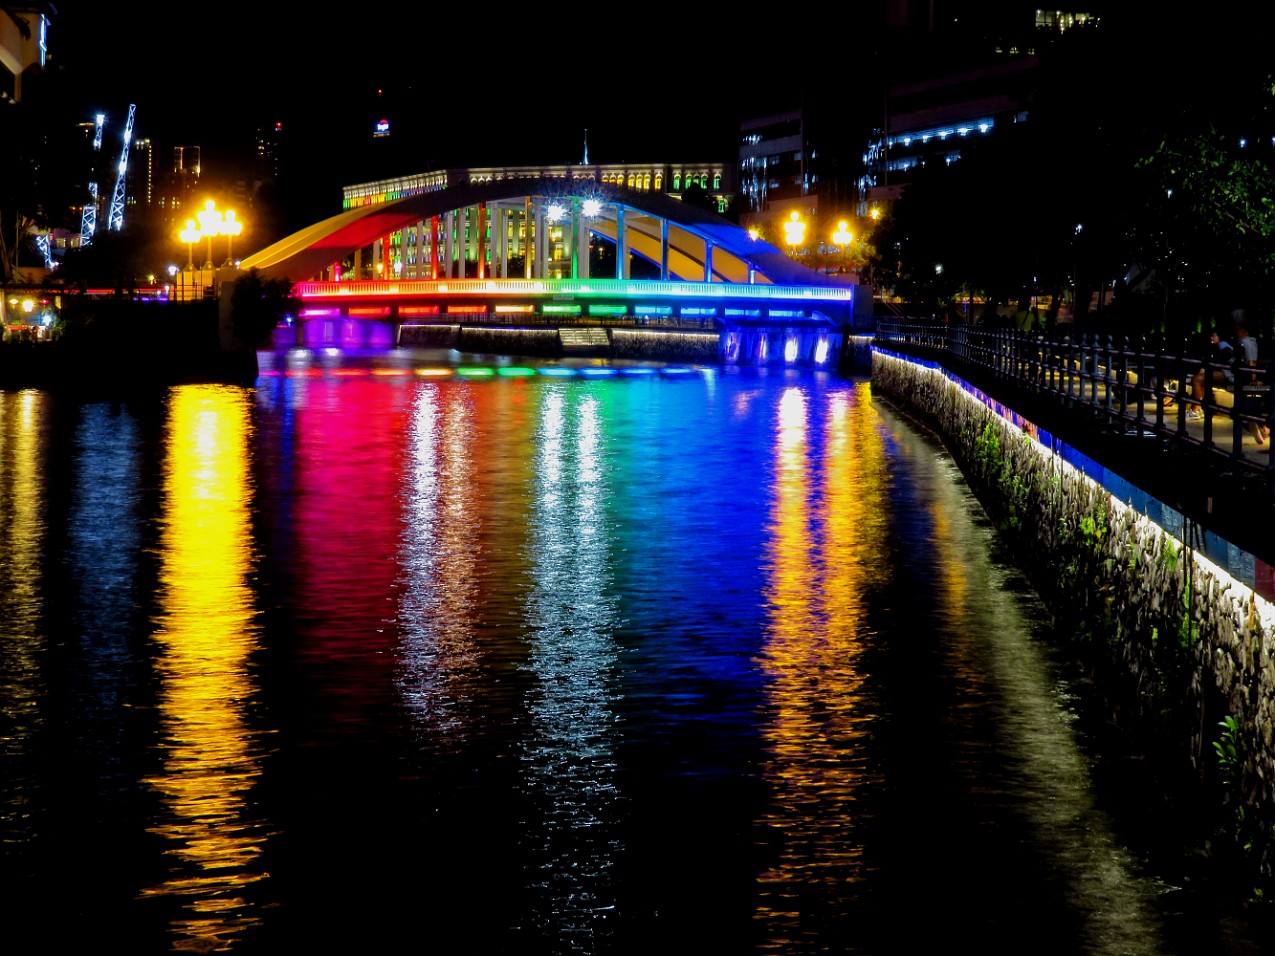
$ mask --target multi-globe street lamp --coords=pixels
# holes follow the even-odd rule
[[[233,237],[239,235],[242,231],[243,225],[233,210],[228,210],[224,215],[220,225],[220,232],[227,237],[227,259],[224,266],[229,268],[234,266],[232,251],[232,245]]]
[[[840,220],[836,229],[831,235],[831,239],[834,245],[840,249],[843,271],[848,264],[850,251],[849,246],[853,240],[853,236],[849,229],[848,221]]]
[[[792,211],[789,220],[783,223],[786,242],[789,247],[790,255],[795,257],[797,248],[803,243],[806,229],[806,224],[801,220],[798,211]]]
[[[208,252],[207,261],[204,268],[210,270],[214,269],[212,246],[212,239],[220,233],[223,220],[223,215],[220,211],[215,209],[215,202],[207,199],[204,209],[199,211],[196,216],[201,234],[208,240]]]

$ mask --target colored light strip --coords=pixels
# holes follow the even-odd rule
[[[495,372],[492,368],[484,367],[457,367],[456,373],[464,377],[489,377],[494,376]]]
[[[511,367],[501,367],[496,370],[498,375],[505,377],[522,377],[533,376],[536,374],[534,369],[523,367]]]
[[[453,373],[452,368],[419,368],[415,370],[415,374],[422,377],[450,377]]]
[[[576,375],[576,370],[571,368],[557,367],[545,367],[539,369],[539,374],[548,377],[570,377]]]

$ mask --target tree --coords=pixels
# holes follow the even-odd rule
[[[296,314],[302,304],[300,299],[293,294],[293,284],[288,278],[263,278],[257,269],[251,269],[236,281],[231,296],[231,315],[235,334],[242,343],[253,348],[266,344],[273,331],[286,317]]]

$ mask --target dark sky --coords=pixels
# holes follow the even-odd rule
[[[232,4],[115,3],[98,0],[60,0],[50,32],[50,59],[64,85],[81,101],[85,122],[101,109],[118,130],[131,103],[136,104],[135,134],[160,146],[201,145],[207,174],[250,154],[255,129],[281,121],[300,172],[319,188],[339,190],[342,184],[448,166],[581,162],[586,128],[591,162],[730,160],[737,152],[739,120],[793,107],[808,95],[843,96],[848,116],[872,107],[878,32],[889,0],[861,0],[834,8],[811,8],[791,14],[771,5],[760,18],[725,7],[673,9],[673,23],[642,23],[640,16],[577,12],[568,7],[522,17],[503,8],[452,4],[450,10],[406,5]],[[985,17],[997,5],[1031,9],[1030,0],[935,0],[943,7],[970,5]],[[391,120],[392,137],[375,141],[371,128],[380,117]]]
[[[587,128],[591,161],[714,158],[734,146],[740,117],[800,95],[790,83],[773,84],[789,70],[780,51],[761,54],[746,45],[739,29],[710,31],[693,25],[651,28],[620,23],[564,22],[582,18],[563,9],[553,23],[504,21],[495,9],[483,14],[462,3],[470,18],[376,6],[360,11],[290,3],[295,16],[274,4],[120,4],[72,0],[58,3],[50,37],[51,56],[69,84],[84,97],[86,120],[99,108],[122,123],[129,103],[136,103],[135,134],[163,143],[198,143],[211,153],[250,145],[255,127],[278,120],[311,157],[316,171],[357,168],[372,143],[371,126],[382,116],[391,120],[394,148],[379,150],[406,164],[405,173],[451,164],[581,161]],[[783,32],[766,31],[765,42],[779,42]]]

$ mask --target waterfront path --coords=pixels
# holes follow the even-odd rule
[[[1259,445],[1251,434],[1244,433],[1240,449],[1245,465],[1205,444],[1205,421],[1185,421],[1186,436],[1175,437],[1116,423],[1092,405],[1068,403],[1056,395],[1032,390],[1009,379],[996,376],[985,366],[963,361],[946,351],[890,343],[889,348],[935,362],[1077,450],[1178,511],[1198,528],[1210,531],[1268,565],[1275,565],[1275,493],[1264,469],[1269,463],[1271,441]],[[1229,448],[1234,421],[1219,412],[1209,424],[1214,442]],[[1152,423],[1157,409],[1150,403],[1143,410],[1144,420]],[[1166,417],[1178,415],[1176,409],[1166,409]]]

